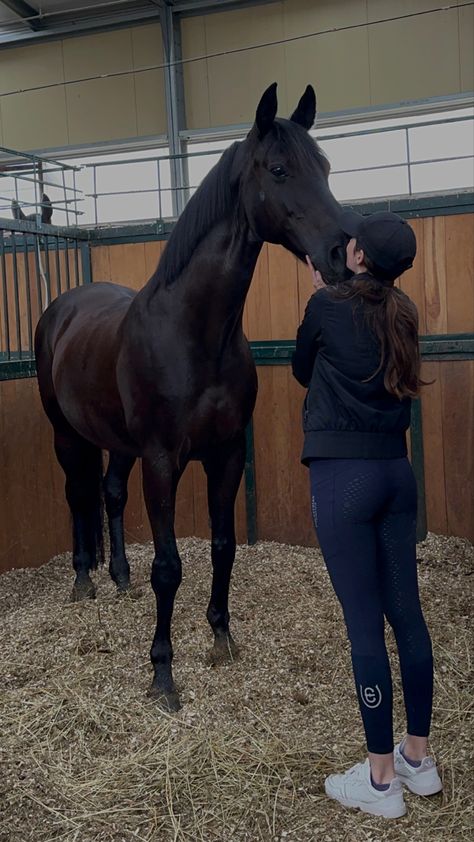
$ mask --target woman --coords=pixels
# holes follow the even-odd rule
[[[405,814],[402,783],[417,794],[430,795],[443,788],[434,761],[426,754],[432,709],[433,669],[431,643],[420,605],[416,569],[416,483],[407,457],[406,432],[409,426],[411,399],[417,396],[421,386],[416,307],[393,283],[412,264],[416,251],[416,240],[410,225],[393,213],[376,213],[367,218],[348,211],[343,215],[342,228],[350,238],[347,248],[347,267],[352,273],[351,279],[333,288],[325,285],[319,272],[310,265],[316,292],[310,299],[298,332],[293,364],[294,377],[308,390],[304,408],[304,445],[302,460],[310,469],[313,520],[332,584],[342,607],[350,643],[355,684],[367,742],[368,759],[342,774],[330,775],[324,782],[327,795],[343,804],[391,819]],[[399,654],[407,719],[407,736],[394,750],[392,718],[392,681],[384,638],[384,617],[394,630]]]

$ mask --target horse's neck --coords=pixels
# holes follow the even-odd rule
[[[263,242],[255,239],[245,223],[235,227],[229,218],[217,223],[203,238],[185,269],[177,280],[165,288],[158,283],[152,284],[149,291],[160,308],[165,297],[168,301],[175,296],[183,310],[199,311],[207,324],[237,323],[241,319],[246,297]]]

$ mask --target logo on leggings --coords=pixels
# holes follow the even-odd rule
[[[364,688],[360,684],[360,692],[361,698],[365,706],[370,709],[374,709],[378,707],[381,703],[382,699],[382,694],[378,685],[375,685],[375,688],[369,686]]]

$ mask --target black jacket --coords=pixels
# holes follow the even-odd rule
[[[297,380],[308,389],[303,411],[303,426],[305,435],[302,462],[306,464],[313,458],[399,458],[407,455],[406,432],[410,423],[411,399],[400,400],[385,390],[383,368],[376,376],[372,376],[379,366],[381,353],[379,341],[368,325],[363,313],[363,302],[358,297],[351,299],[337,299],[329,287],[316,292],[309,300],[303,321],[298,330],[295,352],[292,359],[293,373]]]

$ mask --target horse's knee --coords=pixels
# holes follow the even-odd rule
[[[211,549],[218,552],[222,552],[232,547],[235,543],[230,536],[226,535],[216,535],[212,537],[211,544]]]
[[[104,494],[107,513],[109,517],[114,517],[119,516],[124,512],[128,497],[127,485],[113,478],[105,478],[104,485]]]
[[[182,573],[181,564],[178,554],[174,554],[159,555],[155,556],[152,567],[151,576],[151,582],[154,592],[157,593],[165,591],[175,593],[178,589],[182,580]]]
[[[223,560],[228,559],[233,560],[235,555],[236,545],[235,533],[231,532],[226,532],[213,534],[211,541],[211,555],[213,562],[221,563]]]

